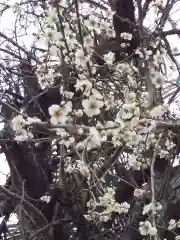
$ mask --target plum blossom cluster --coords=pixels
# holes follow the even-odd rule
[[[55,128],[54,131],[56,132],[57,138],[55,141],[55,144],[62,144],[68,148],[72,146],[72,145],[75,141],[74,137],[69,134],[68,131],[64,130],[66,129],[60,128]]]
[[[141,121],[140,106],[136,99],[136,95],[132,92],[127,95],[126,101],[121,107],[119,112],[116,117],[116,121],[114,122],[109,121],[104,125],[98,123],[96,127],[89,127],[89,134],[85,135],[88,137],[83,141],[78,143],[77,148],[81,147],[85,147],[89,150],[95,146],[99,146],[108,139],[112,139],[112,142],[116,145],[120,145],[125,141],[127,145],[133,147],[138,146],[139,151],[144,149],[143,143],[147,146],[151,144],[155,141],[155,134],[151,133],[153,121],[149,127],[141,126]],[[81,117],[84,113],[89,116],[95,116],[100,114],[100,109],[104,103],[102,100],[103,97],[96,89],[92,88],[92,84],[86,79],[81,81],[89,83],[90,89],[91,94],[89,98],[82,101],[82,104],[84,108],[83,111],[81,109],[73,110],[76,115]],[[51,116],[51,122],[58,123],[64,123],[68,120],[69,121],[70,119],[68,115],[72,110],[72,103],[68,102],[62,107],[54,105],[49,108],[49,112]],[[138,157],[136,154],[129,157],[129,166],[136,169],[140,169],[140,167],[146,168],[149,164],[149,159],[144,159],[144,157],[140,155]],[[165,112],[168,109],[167,106],[163,106],[159,107],[159,112],[158,116]],[[143,92],[143,101],[145,95]],[[161,111],[162,108],[166,110]],[[83,86],[85,85],[79,85],[80,87]],[[155,109],[151,110],[155,112]]]
[[[172,230],[176,228],[180,228],[180,220],[178,221],[177,221],[173,219],[172,218],[169,222],[168,230]]]
[[[33,134],[32,133],[28,127],[31,123],[33,123],[40,122],[41,120],[37,118],[29,118],[29,117],[25,120],[22,115],[17,115],[19,116],[14,117],[11,122],[11,126],[14,132],[16,133],[15,140],[19,142],[22,141],[27,141],[25,140],[31,139],[33,138]]]
[[[89,181],[91,176],[90,174],[90,170],[87,164],[82,160],[75,160],[77,161],[73,164],[70,163],[66,165],[65,171],[68,173],[73,173],[71,172],[76,171],[78,172],[83,176]]]
[[[138,49],[137,48],[136,53],[141,59],[148,60],[152,54],[152,51],[151,50],[143,49],[143,52],[142,49]]]
[[[124,32],[125,33],[121,33],[121,37],[125,40],[129,40],[129,42],[132,38],[132,34]]]
[[[112,10],[103,11],[103,13],[106,17],[102,19],[94,15],[94,13],[90,10],[88,13],[88,17],[85,21],[82,17],[80,20],[83,24],[85,31],[83,37],[83,49],[82,47],[82,43],[78,40],[75,32],[79,31],[78,26],[76,13],[72,12],[70,14],[71,24],[74,26],[71,29],[63,14],[61,14],[60,20],[58,16],[58,12],[61,13],[67,7],[67,3],[65,1],[61,1],[58,8],[51,6],[45,14],[45,18],[43,19],[44,25],[44,31],[40,30],[38,38],[42,41],[43,40],[48,47],[50,52],[51,58],[56,59],[61,59],[61,54],[63,54],[66,63],[74,63],[77,69],[87,69],[87,65],[91,62],[90,57],[93,52],[94,42],[93,38],[94,34],[105,32],[108,38],[115,37],[115,33],[112,27],[112,17],[114,13]],[[61,23],[61,28],[63,28],[63,32],[56,28],[56,23],[60,21]],[[47,75],[46,80],[50,78]],[[43,76],[43,83],[45,79]],[[48,81],[46,81],[46,82],[48,86]],[[62,51],[59,50],[62,49]]]
[[[89,32],[92,34],[95,30],[96,33],[100,33],[102,32],[106,33],[106,35],[110,38],[115,36],[115,33],[112,27],[112,22],[113,16],[115,12],[110,9],[105,10],[107,11],[103,11],[104,17],[105,18],[96,17],[90,9],[89,13],[90,11],[89,16],[87,20],[84,20],[84,24]]]
[[[139,199],[143,198],[144,194],[145,196],[146,190],[142,189],[135,189],[134,192],[134,196]]]
[[[90,220],[96,218],[94,219],[98,219],[101,222],[106,222],[109,220],[110,220],[112,213],[115,212],[120,214],[124,213],[128,213],[130,206],[127,202],[121,203],[122,204],[117,203],[114,196],[115,196],[115,191],[113,188],[109,187],[110,188],[107,188],[105,193],[104,195],[99,197],[98,201],[92,199],[87,203],[88,209],[89,207],[88,213],[85,217]],[[103,208],[104,210],[99,212],[98,209],[99,207],[99,209]]]
[[[141,168],[143,169],[147,169],[150,165],[150,159],[148,158],[143,157],[140,152],[136,155],[133,154],[129,156],[128,161],[128,167],[133,169],[136,170],[140,170]]]
[[[146,236],[146,235],[155,236],[157,235],[157,228],[152,226],[152,224],[148,221],[144,221],[146,222],[140,222],[139,226],[139,230],[141,234],[141,235]]]
[[[98,127],[90,127],[89,129],[89,133],[88,133],[86,138],[82,141],[77,144],[76,147],[78,149],[82,149],[86,148],[88,151],[93,148],[98,147],[100,147],[102,143],[106,141],[107,139],[108,132],[104,130],[98,129],[96,128]]]
[[[142,115],[144,111],[141,111],[141,102],[137,99],[136,98],[136,94],[132,92],[131,92],[127,95],[125,103],[121,105],[121,107],[116,117],[115,121],[118,126],[118,128],[111,130],[112,138],[112,142],[116,145],[120,144],[124,141],[125,142],[127,146],[134,147],[141,145],[145,140],[147,143],[147,134],[145,134],[150,132],[150,128],[145,131],[145,129],[140,126],[141,113]]]
[[[42,64],[40,65],[39,65],[37,70],[36,73],[38,77],[38,82],[41,88],[44,89],[50,87],[52,87],[54,83],[54,79],[57,74],[56,75],[52,67],[50,66],[44,65],[46,64]]]
[[[80,90],[82,93],[82,95],[86,97],[86,98],[82,100],[82,105],[83,111],[88,117],[92,117],[100,114],[101,109],[104,107],[108,110],[112,107],[114,106],[113,100],[112,97],[104,95],[98,90],[97,89],[93,87],[93,83],[95,83],[95,79],[88,79],[88,78],[84,76],[83,75],[81,79],[77,79],[75,87],[76,87],[76,91]]]
[[[157,201],[154,205],[152,202],[144,206],[143,213],[142,211],[143,215],[150,213],[153,209],[153,213],[157,213],[162,210],[162,205],[158,202]]]
[[[152,118],[157,119],[161,118],[168,110],[169,109],[169,105],[167,104],[162,104],[164,105],[159,105],[155,107],[151,110],[150,115]]]
[[[106,54],[105,53],[104,58],[105,62],[109,65],[112,65],[115,59],[115,54],[112,52],[110,52]]]

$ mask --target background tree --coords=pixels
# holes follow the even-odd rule
[[[2,126],[0,144],[10,169],[10,173],[4,186],[0,185],[0,212],[3,219],[0,228],[1,239],[40,239],[44,240],[75,239],[81,240],[112,239],[132,240],[151,239],[180,239],[179,225],[180,211],[179,205],[180,201],[179,134],[179,124],[178,109],[174,114],[172,106],[179,107],[178,96],[180,89],[178,82],[179,69],[178,56],[178,43],[173,49],[171,37],[175,40],[179,38],[180,31],[173,17],[173,12],[179,10],[178,1],[173,0],[161,1],[121,0],[100,2],[91,0],[81,1],[77,0],[23,1],[3,2],[0,6],[1,19],[8,14],[15,17],[11,32],[4,28],[0,33],[0,56],[1,112]],[[12,212],[17,214],[18,224],[9,231],[7,223]],[[153,19],[153,23],[148,21],[149,15]]]

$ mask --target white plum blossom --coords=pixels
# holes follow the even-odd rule
[[[92,95],[88,98],[90,99],[86,99],[82,101],[82,105],[84,109],[83,110],[86,114],[87,116],[91,117],[95,115],[99,115],[100,113],[100,109],[103,107],[104,103],[102,101],[98,100]]]
[[[87,207],[92,209],[96,207],[97,203],[96,203],[95,199],[90,199],[87,203]]]
[[[130,208],[130,204],[129,204],[126,202],[120,204],[116,202],[113,207],[113,211],[116,212],[120,213],[118,214],[124,213],[128,213],[128,212]]]
[[[87,221],[92,221],[93,220],[92,216],[91,216],[87,214],[85,214],[84,217],[85,217]]]
[[[160,117],[168,110],[168,106],[166,105],[159,105],[155,107],[150,111],[150,116],[153,118],[159,118]]]
[[[51,29],[53,28],[48,28],[50,29],[47,29],[45,33],[42,37],[45,37],[43,38],[47,39],[51,41],[55,41],[59,42],[62,38],[62,34],[60,32],[53,30]]]
[[[110,219],[111,215],[109,214],[110,215],[105,214],[107,215],[104,214],[101,214],[99,217],[100,222],[106,222]]]
[[[126,141],[126,144],[131,145],[138,145],[142,140],[142,136],[138,134],[134,131],[128,131],[130,130],[124,132],[124,141]]]
[[[79,90],[83,91],[84,89],[83,95],[88,96],[89,96],[90,92],[91,88],[92,90],[92,85],[91,81],[87,80],[89,79],[83,78],[79,80],[77,79],[75,86],[77,92]]]
[[[114,188],[107,188],[107,189],[104,195],[99,197],[99,201],[101,201],[97,204],[100,206],[108,206],[109,204],[113,204],[115,203],[115,199],[114,198],[115,192]]]
[[[169,150],[170,150],[176,146],[173,142],[168,139],[167,138],[165,145],[168,151]]]
[[[139,124],[139,117],[133,117],[130,122],[129,126],[129,130],[130,128],[131,130],[138,126]],[[139,135],[138,137],[140,138],[142,136]],[[137,134],[137,133],[136,132],[136,134]]]
[[[144,216],[146,214],[153,210],[154,211],[158,212],[162,210],[162,205],[158,202],[156,202],[155,205],[155,207],[153,203],[150,203],[144,206],[143,213]],[[156,209],[153,209],[154,208]]]
[[[104,195],[99,197],[99,201],[97,203],[95,200],[91,199],[87,204],[88,208],[94,209],[90,211],[92,216],[95,215],[99,218],[99,221],[104,222],[108,221],[111,217],[112,212],[116,212],[120,214],[123,213],[128,213],[130,206],[131,205],[126,202],[124,202],[120,204],[119,203],[115,201],[115,189],[110,187],[108,188],[107,188],[105,193],[104,194]],[[96,207],[100,206],[104,208],[104,210],[99,213],[95,211]]]
[[[92,95],[96,96],[94,97],[98,99],[103,99],[103,97],[101,93],[97,90],[94,88],[92,88],[91,93],[92,91]]]
[[[94,127],[90,127],[90,131],[89,129],[90,133],[90,137],[93,142],[95,145],[99,145],[100,146],[101,145],[101,141],[103,140],[101,137],[100,132]],[[106,141],[106,138],[105,139]]]
[[[70,173],[71,173],[75,170],[75,166],[73,166],[70,164],[68,164],[65,168],[65,172]]]
[[[143,59],[144,57],[143,52],[142,54],[142,50],[138,49],[134,52],[138,55],[139,55],[139,57]]]
[[[50,201],[50,196],[45,196],[47,195],[43,196],[40,198],[41,200],[46,202],[49,203]]]
[[[88,19],[83,21],[85,22],[84,23],[86,27],[90,30],[94,30],[98,32],[100,31],[100,28],[99,21],[94,15],[90,15]]]
[[[108,110],[114,107],[115,105],[114,99],[110,97],[106,96],[104,98],[104,105],[106,106],[106,110]]]
[[[62,108],[65,115],[70,114],[68,113],[72,112],[72,103],[73,102],[69,101],[65,103]]]
[[[43,65],[41,65],[37,71],[38,79],[38,81],[42,89],[44,89],[52,86],[54,82],[54,71],[53,69],[49,67],[48,69]]]
[[[24,120],[23,116],[19,115],[15,117],[12,120],[11,124],[12,128],[16,133],[17,134],[14,139],[19,142],[29,140],[27,139],[31,139],[33,138],[33,134],[28,130],[24,129],[25,126],[29,124],[29,122]],[[28,119],[29,121],[29,118]],[[39,123],[39,120],[38,121]]]
[[[144,101],[147,101],[148,97],[148,92],[142,92],[141,95],[142,102],[144,103]]]
[[[18,133],[18,135],[16,135],[14,139],[15,139],[15,141],[19,142],[29,140],[27,139],[32,139],[33,138],[33,134],[31,132],[27,131],[24,129],[22,129],[21,132]]]
[[[140,198],[147,192],[143,189],[135,189],[134,192],[134,196],[138,198]]]
[[[89,180],[90,178],[90,171],[88,165],[82,160],[76,160],[76,162],[74,164],[68,163],[65,168],[65,172],[70,173],[74,172],[72,171],[77,171],[79,172],[85,177]]]
[[[74,110],[74,114],[78,117],[82,117],[83,116],[83,112],[82,109],[77,109],[79,110]]]
[[[109,39],[110,38],[115,38],[116,35],[114,30],[112,29],[106,29],[106,33]]]
[[[107,21],[103,19],[102,19],[100,23],[100,27],[101,31],[108,29],[109,29],[110,25],[111,24]]]
[[[131,93],[130,91],[126,97],[126,102],[131,103],[135,102],[136,98],[136,93],[132,92]]]
[[[110,8],[106,10],[104,14],[105,18],[107,18],[111,20],[112,20],[114,15],[116,12],[114,11]]]
[[[121,43],[121,45],[119,45],[123,48],[124,48],[128,45],[125,43]]]
[[[69,37],[71,36],[69,35],[66,39],[69,50],[73,50],[74,49],[76,44],[77,44],[77,42],[76,38]],[[71,56],[71,53],[69,53],[69,56]],[[66,50],[65,48],[64,51]],[[68,62],[67,59],[66,61]]]
[[[68,134],[65,129],[61,128],[56,128],[55,130],[57,135],[62,136],[60,137],[64,137],[68,136]]]
[[[68,148],[71,146],[73,145],[71,144],[73,144],[75,140],[74,137],[68,137],[67,141],[66,139],[63,139],[58,143],[63,144]]]
[[[85,163],[85,162],[81,160],[77,160],[76,163],[76,167],[79,172],[84,176],[88,178],[90,177],[90,172],[89,168]]]
[[[108,65],[112,65],[114,60],[115,60],[115,54],[112,52],[110,52],[106,54],[105,53],[104,58],[105,61]]]
[[[40,123],[42,121],[38,118],[36,117],[30,118],[32,117],[28,117],[27,120],[26,124]]]
[[[129,120],[134,116],[136,115],[137,117],[139,114],[139,109],[136,105],[136,102],[128,102],[130,103],[125,103],[122,108],[121,108],[117,116],[117,119],[119,114],[119,117],[124,120]]]
[[[141,163],[138,161],[137,160],[137,156],[136,156],[133,154],[128,157],[128,161],[129,167],[135,169],[136,170],[140,170]]]
[[[157,53],[154,55],[153,56],[153,61],[154,59],[153,64],[156,65],[154,66],[158,68],[159,66],[159,64],[164,63],[164,61],[161,53],[157,52],[159,53]]]
[[[136,52],[136,54],[138,54],[140,58],[147,60],[148,60],[151,55],[152,55],[152,51],[150,50],[146,50],[144,49],[143,53],[141,49],[137,49]]]
[[[163,5],[163,0],[154,0],[154,5],[158,7]]]
[[[172,230],[176,228],[177,227],[177,223],[174,219],[170,219],[169,223],[168,230]]]
[[[149,59],[149,55],[150,57],[153,53],[152,50],[146,50],[145,53],[148,57]]]
[[[120,33],[122,34],[120,35],[123,39],[128,40],[130,41],[132,38],[132,34],[125,32],[124,33]]]
[[[139,230],[142,236],[143,234],[144,236],[147,235],[156,236],[157,234],[157,229],[151,225],[152,224],[148,221],[144,221],[146,222],[140,222],[139,226],[140,224]]]
[[[95,142],[92,138],[92,136],[88,136],[83,142],[79,142],[76,147],[78,148],[82,148],[82,149],[86,148],[88,151],[95,147],[97,147],[98,143],[100,146],[100,144],[97,140],[99,139],[97,138]]]
[[[56,23],[58,20],[58,15],[56,9],[57,8],[51,8],[51,9],[47,11],[47,15],[46,20],[48,23],[48,24],[52,25]]]
[[[26,122],[22,116],[23,115],[19,115],[15,117],[12,119],[12,128],[15,132],[20,133],[21,133],[24,126],[25,126]]]
[[[67,98],[72,99],[74,95],[74,93],[73,92],[65,91],[64,92],[64,96]]]
[[[70,41],[74,41],[72,42],[75,43],[77,42],[76,37],[76,33],[72,32],[69,27],[68,24],[69,23],[64,23],[64,30],[66,38],[67,39]]]
[[[97,163],[93,163],[93,167],[95,170],[99,168],[99,167]]]
[[[177,223],[177,228],[180,228],[180,220],[178,220]]]
[[[159,154],[160,158],[166,158],[169,154],[169,152],[162,149],[161,149]]]
[[[52,105],[48,110],[51,117],[50,121],[51,121],[52,124],[57,125],[59,123],[65,123],[67,120],[67,110],[65,108],[61,107],[58,105]]]

